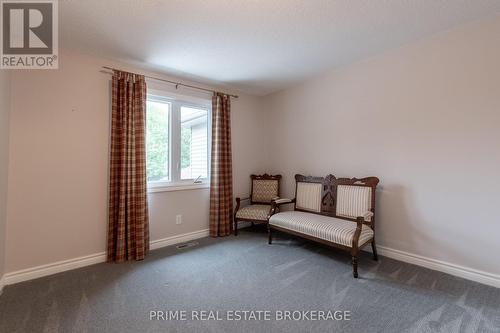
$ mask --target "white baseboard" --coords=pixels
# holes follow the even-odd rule
[[[377,249],[379,254],[390,258],[416,265],[439,271],[470,280],[495,287],[500,288],[500,275],[493,274],[486,272],[458,265],[414,254],[377,245]]]
[[[4,285],[4,276],[3,274],[0,278],[0,295],[2,294]]]
[[[94,254],[38,266],[26,269],[16,271],[5,274],[0,282],[0,291],[4,285],[8,285],[30,280],[82,267],[104,262],[106,261],[106,253],[104,252]],[[197,231],[152,241],[150,243],[150,247],[152,250],[192,240],[209,236],[209,230],[207,229]]]
[[[5,274],[4,279],[5,285],[8,285],[30,280],[70,270],[99,263],[106,262],[106,254],[103,252],[94,254],[66,260],[56,262],[16,271]]]
[[[153,250],[180,243],[190,241],[196,239],[207,237],[209,236],[209,229],[206,229],[193,232],[183,234],[156,240],[150,242],[150,249]]]

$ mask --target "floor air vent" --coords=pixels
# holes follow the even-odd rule
[[[180,244],[175,247],[178,249],[183,249],[193,247],[198,245],[200,243],[196,242],[190,242],[186,243]]]

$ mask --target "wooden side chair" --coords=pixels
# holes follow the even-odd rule
[[[234,235],[237,236],[238,232],[238,221],[244,221],[253,223],[263,223],[267,224],[270,213],[272,200],[278,199],[280,191],[280,181],[282,177],[281,175],[271,175],[265,174],[263,175],[251,175],[251,195],[247,198],[236,198],[236,206],[234,214]],[[250,204],[244,207],[241,207],[241,202],[250,200]]]

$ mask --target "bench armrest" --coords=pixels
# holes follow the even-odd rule
[[[280,205],[284,204],[291,203],[295,202],[295,199],[283,198],[272,199],[272,201],[277,204],[275,205]]]
[[[280,205],[287,204],[295,203],[296,199],[295,198],[291,199],[285,198],[279,198],[271,200],[271,204],[272,208],[276,208],[280,206]]]
[[[363,216],[359,216],[356,220],[357,226],[353,236],[352,243],[352,249],[358,249],[358,244],[363,225],[365,220]]]
[[[364,221],[369,221],[370,218],[374,216],[374,213],[371,211],[367,211],[361,216],[359,217],[362,217]]]
[[[268,217],[268,219],[277,212],[277,210],[280,205],[294,203],[296,199],[280,198],[276,198],[278,199],[273,199],[271,202],[271,206],[270,211]]]
[[[374,216],[374,213],[371,211],[366,211],[362,216],[358,216],[356,219],[357,226],[354,235],[353,234],[352,247],[353,249],[357,249],[358,247],[359,238],[362,230],[363,224],[368,221],[366,220]]]

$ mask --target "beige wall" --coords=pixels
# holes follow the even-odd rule
[[[271,140],[273,153],[271,161],[274,170],[285,174],[285,190],[288,195],[293,194],[293,173],[320,175],[333,173],[339,176],[378,176],[381,180],[378,196],[378,243],[383,246],[500,275],[500,265],[496,253],[500,253],[498,210],[500,200],[500,16],[496,18],[474,23],[380,55],[331,73],[270,97],[267,102],[273,127]]]
[[[4,273],[5,253],[5,233],[6,225],[7,193],[7,182],[9,154],[9,123],[10,101],[10,72],[5,70],[0,70],[0,281]]]
[[[10,272],[35,266],[97,253],[105,251],[106,237],[107,186],[110,102],[110,76],[99,71],[104,64],[135,71],[139,69],[106,60],[62,51],[59,70],[33,71],[17,71],[12,75],[11,153],[6,258],[6,271]],[[150,194],[151,239],[156,240],[184,233],[208,228],[208,189],[155,193]],[[259,146],[265,143],[259,124],[260,119],[265,116],[259,99],[243,96],[234,102],[232,111],[235,190],[235,195],[244,194],[248,191],[248,174],[259,171],[262,163]],[[175,214],[183,214],[183,224],[175,225]]]

